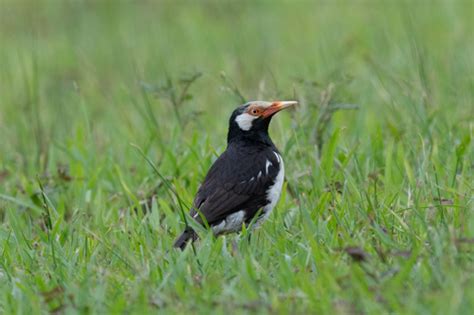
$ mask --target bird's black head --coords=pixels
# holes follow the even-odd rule
[[[258,101],[252,101],[238,107],[232,114],[229,121],[228,142],[245,139],[258,142],[271,143],[268,133],[269,124],[273,115],[281,110],[296,104],[296,101],[278,101],[274,102]]]

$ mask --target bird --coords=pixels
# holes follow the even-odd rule
[[[252,229],[260,226],[269,216],[280,197],[284,179],[284,165],[283,158],[271,139],[268,132],[270,122],[274,115],[284,109],[296,105],[297,101],[251,101],[237,107],[230,117],[227,138],[227,146],[224,152],[215,160],[197,191],[189,213],[193,220],[202,225],[210,228],[215,236],[241,231],[244,224],[247,228],[253,221]],[[174,247],[184,250],[187,244],[198,239],[198,235],[188,224],[181,235],[177,237],[174,243]]]

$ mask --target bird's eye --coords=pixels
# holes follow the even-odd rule
[[[252,108],[249,110],[249,112],[250,114],[255,116],[260,114],[260,109],[256,107]]]

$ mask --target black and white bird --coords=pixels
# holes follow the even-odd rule
[[[279,199],[284,179],[284,165],[282,157],[269,136],[268,130],[271,119],[278,112],[297,103],[296,101],[279,101],[275,102],[257,101],[251,101],[235,109],[230,118],[226,149],[218,158],[211,167],[196,195],[190,213],[191,217],[200,224],[205,225],[205,220],[215,235],[241,231],[243,225],[247,225],[253,221],[253,227],[258,227],[269,215]],[[188,226],[176,240],[173,246],[183,249],[190,240],[194,241],[198,237],[195,231]]]

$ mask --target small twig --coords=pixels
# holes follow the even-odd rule
[[[236,85],[232,80],[233,79],[228,78],[224,72],[220,72],[222,73],[220,75],[226,88],[232,92],[239,100],[242,104],[246,103],[248,101],[247,100],[242,94],[239,89]]]
[[[178,100],[175,105],[179,107],[180,106],[186,101],[186,97],[189,95],[187,93],[192,84],[203,75],[202,74],[201,72],[195,72],[191,77],[186,79],[182,79],[181,82],[184,83],[184,86],[178,99]]]

